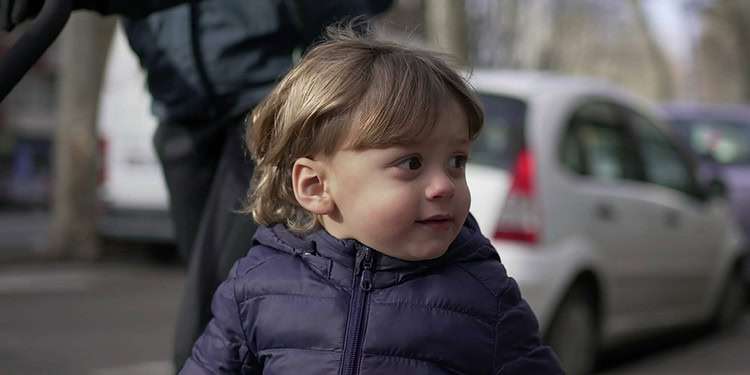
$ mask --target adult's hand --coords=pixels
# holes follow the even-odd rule
[[[45,0],[0,0],[0,29],[7,31],[11,31],[15,26],[24,21],[33,17],[38,14]]]

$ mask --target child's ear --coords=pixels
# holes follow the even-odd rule
[[[292,176],[292,182],[295,198],[301,206],[313,214],[322,215],[330,214],[334,208],[334,204],[332,199],[326,188],[325,169],[321,162],[308,158],[298,158],[293,165]]]

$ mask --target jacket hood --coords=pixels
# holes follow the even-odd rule
[[[254,242],[294,256],[298,256],[309,266],[322,276],[331,279],[347,288],[351,286],[352,276],[362,258],[363,250],[368,247],[353,239],[338,239],[321,229],[301,237],[294,234],[281,224],[270,227],[260,227],[254,236]],[[457,237],[442,256],[434,259],[418,261],[408,261],[385,255],[374,248],[373,269],[374,273],[373,288],[382,288],[397,284],[421,274],[449,264],[500,258],[486,237],[482,235],[473,216],[469,215]]]

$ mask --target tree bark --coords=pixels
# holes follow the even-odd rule
[[[57,258],[93,259],[99,256],[99,247],[96,230],[97,203],[96,194],[98,156],[96,130],[96,117],[101,81],[109,45],[114,27],[114,19],[104,19],[94,14],[78,13],[72,16],[62,35],[60,74],[58,95],[59,107],[59,123],[56,129],[54,148],[54,185],[49,256]]]
[[[731,20],[736,37],[737,43],[737,51],[740,57],[742,69],[740,71],[740,77],[737,78],[741,80],[741,96],[740,100],[745,102],[750,101],[750,68],[747,67],[750,65],[750,5],[746,0],[740,1],[736,0],[731,2],[732,9],[730,13],[732,16]]]
[[[650,56],[653,67],[656,72],[656,77],[658,81],[656,87],[657,93],[657,99],[663,100],[672,99],[674,96],[674,81],[670,64],[663,51],[659,45],[649,24],[641,0],[631,0],[630,4],[635,20],[636,28],[640,30],[640,34],[643,36],[647,52]]]
[[[747,68],[750,63],[750,51],[747,47],[750,43],[750,6],[746,0],[716,0],[701,10],[701,32],[695,54],[695,64],[693,73],[697,86],[696,95],[701,101],[723,103],[740,103],[750,101],[750,69]]]

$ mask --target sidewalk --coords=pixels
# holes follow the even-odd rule
[[[28,259],[36,257],[47,248],[49,233],[49,221],[50,215],[48,211],[37,209],[32,210],[12,209],[4,209],[0,211],[0,263],[4,262]]]

